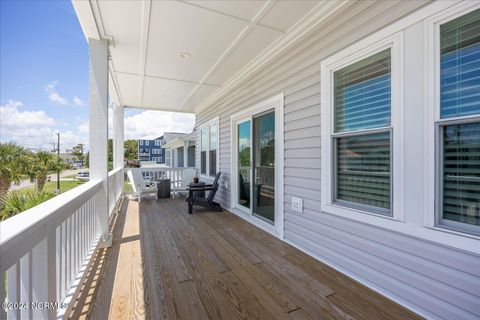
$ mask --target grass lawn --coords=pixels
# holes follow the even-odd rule
[[[133,190],[130,184],[126,181],[124,181],[124,191],[125,193],[129,193],[133,192]]]
[[[60,181],[60,189],[61,193],[68,191],[78,186],[83,184],[85,182],[77,181]],[[46,183],[43,189],[44,192],[48,192],[53,193],[57,188],[57,182],[55,181],[51,181]],[[32,186],[32,187],[25,188],[20,190],[17,190],[21,193],[22,193],[34,190],[36,186]]]

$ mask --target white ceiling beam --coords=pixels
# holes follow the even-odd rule
[[[198,81],[194,81],[181,79],[165,77],[150,75],[146,73],[144,74],[120,71],[117,71],[114,73],[119,74],[128,75],[141,77],[143,76],[154,79],[165,80],[175,81],[180,82],[192,84],[196,84],[200,83]],[[216,87],[220,87],[222,86],[218,84],[208,83],[203,83],[204,85]]]
[[[189,2],[182,0],[179,1],[187,5],[188,5],[217,14],[231,18],[248,24],[252,24],[252,21],[230,14],[216,10],[202,6],[198,4],[193,2]],[[269,26],[257,23],[255,23],[253,27],[258,26],[283,34],[285,34],[285,31]],[[278,0],[274,0],[275,3]],[[271,2],[273,1],[269,1],[267,2]]]
[[[141,75],[139,90],[140,105],[143,105],[144,99],[145,72],[146,68],[147,61],[148,45],[150,28],[151,8],[151,0],[146,0],[142,2],[143,6],[143,12],[141,34],[141,40],[140,63],[139,68]]]
[[[240,84],[245,79],[261,67],[269,62],[286,48],[315,27],[319,25],[335,12],[349,3],[349,0],[340,0],[336,1],[324,1],[319,3],[315,8],[311,10],[307,16],[302,19],[296,24],[290,28],[288,33],[275,41],[260,54],[256,57],[233,76],[218,90],[202,101],[200,105],[194,107],[194,111],[197,113],[204,109],[228,93]]]
[[[277,0],[269,0],[262,6],[254,17],[244,29],[240,33],[229,46],[202,78],[200,81],[185,98],[180,106],[180,110],[183,110],[185,106],[188,101],[218,68],[233,52],[248,34],[256,25],[270,10],[275,4]]]

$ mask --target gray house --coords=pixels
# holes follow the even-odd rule
[[[0,224],[0,283],[5,272],[7,301],[23,301],[26,283],[47,301],[63,301],[67,306],[65,313],[81,314],[91,299],[93,319],[137,318],[254,319],[480,319],[480,3],[476,1],[329,1],[72,1],[90,49],[90,182]],[[123,172],[124,107],[195,113],[195,168],[201,181],[210,182],[221,172],[215,200],[225,211],[196,210],[189,216],[184,199],[122,200]],[[114,169],[107,174],[108,94],[114,103]],[[85,282],[100,265],[107,269],[97,289]],[[37,311],[51,320],[58,316],[56,310]],[[179,168],[161,169],[181,177]],[[44,276],[32,279],[30,269]],[[12,318],[21,314],[8,310]]]

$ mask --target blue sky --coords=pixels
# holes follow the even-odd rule
[[[0,102],[1,106],[0,123],[0,138],[2,142],[13,141],[28,147],[50,148],[55,130],[59,130],[63,137],[64,147],[70,147],[78,143],[88,143],[88,46],[70,1],[25,1],[1,0],[0,5]],[[187,126],[183,125],[184,119],[179,115],[167,114],[159,112],[128,109],[126,116],[126,138],[149,138],[159,135],[164,131],[178,131],[176,127],[171,128],[172,121],[180,122],[181,129],[188,131],[194,125],[189,117]],[[151,119],[145,126],[140,125],[146,119]],[[169,122],[168,128],[161,125]],[[156,114],[152,121],[152,113]]]

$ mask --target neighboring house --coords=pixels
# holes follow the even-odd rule
[[[165,149],[161,146],[164,142],[164,136],[151,140],[142,139],[138,140],[138,160],[143,161],[154,162],[158,164],[165,164]]]
[[[165,133],[165,142],[163,146],[165,148],[167,156],[166,157],[166,165],[173,167],[195,167],[195,136],[193,132],[191,133],[180,134],[176,133]]]

